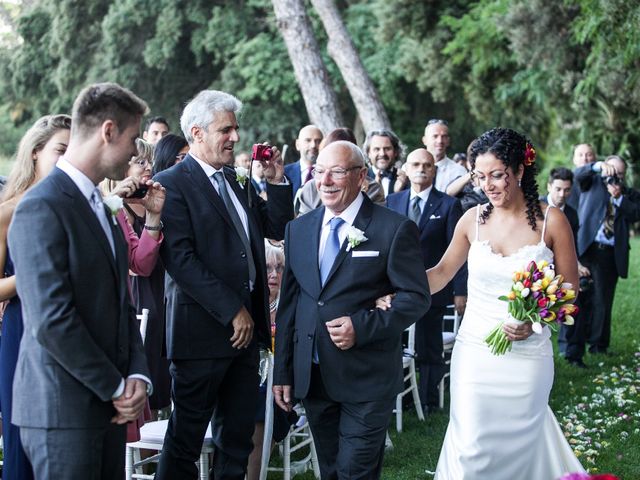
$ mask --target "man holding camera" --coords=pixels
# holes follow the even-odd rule
[[[274,148],[260,158],[268,184],[269,203],[262,200],[251,186],[250,179],[237,176],[232,168],[223,168],[233,161],[234,147],[239,140],[239,126],[235,117],[242,105],[238,99],[224,92],[207,90],[201,92],[187,104],[181,117],[181,127],[191,149],[182,163],[157,175],[166,187],[166,198],[163,216],[165,238],[161,253],[169,278],[167,289],[167,349],[171,364],[173,411],[169,422],[156,479],[197,479],[196,466],[207,427],[210,421],[215,447],[213,470],[215,479],[244,479],[249,455],[253,447],[254,414],[258,403],[258,342],[270,346],[268,289],[263,238],[283,239],[285,224],[293,217],[290,186],[284,178],[281,154]]]
[[[581,263],[590,270],[593,281],[591,292],[592,308],[590,312],[590,329],[587,333],[591,353],[607,353],[610,341],[611,317],[616,285],[619,277],[626,278],[628,273],[629,255],[629,231],[632,223],[640,220],[640,192],[624,186],[626,163],[619,156],[611,155],[605,161],[585,165],[575,170],[575,178],[580,187],[581,193],[578,211],[580,226],[578,233],[578,253]]]

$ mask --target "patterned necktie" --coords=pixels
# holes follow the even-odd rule
[[[226,183],[222,172],[218,170],[213,176],[218,186],[218,192],[224,203],[227,211],[238,234],[242,242],[246,252],[249,271],[249,279],[252,284],[255,284],[256,274],[255,264],[249,240],[239,215],[227,190]]]
[[[115,251],[113,235],[110,227],[102,197],[98,188],[96,187],[92,193],[90,200],[90,204],[93,210],[96,215],[110,245],[111,251],[115,258]]]
[[[345,221],[339,217],[334,217],[329,221],[330,230],[321,259],[320,268],[320,272],[322,285],[324,285],[331,269],[340,250],[340,243],[338,233],[339,227]]]
[[[604,235],[607,239],[611,239],[614,235],[614,231],[615,211],[612,201],[610,200],[607,204],[607,208],[605,217],[604,222],[604,227],[603,231]]]
[[[420,203],[421,198],[417,195],[412,199],[409,214],[409,218],[415,222],[417,224],[418,224],[421,216],[421,212]]]

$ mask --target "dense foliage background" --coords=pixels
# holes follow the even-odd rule
[[[591,142],[600,155],[620,153],[637,165],[640,152],[640,3],[621,0],[580,0],[553,2],[538,0],[429,0],[345,0],[336,2],[365,65],[379,91],[394,128],[409,147],[418,147],[426,119],[440,117],[449,120],[453,143],[451,151],[464,151],[470,140],[492,125],[508,126],[527,132],[548,164],[569,161],[573,143]],[[0,3],[0,17],[8,27],[0,35],[0,154],[11,155],[21,133],[35,117],[47,112],[67,112],[78,90],[89,82],[109,80],[124,84],[148,101],[154,114],[167,116],[176,131],[182,105],[203,87],[231,91],[244,101],[242,147],[261,139],[290,143],[308,117],[269,0],[82,0],[15,0]],[[349,126],[357,126],[355,111],[338,70],[325,52],[325,60]],[[321,46],[326,46],[326,35],[310,4],[308,8]]]

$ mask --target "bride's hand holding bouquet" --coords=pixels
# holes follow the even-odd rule
[[[574,321],[573,317],[578,311],[578,307],[572,303],[576,297],[575,291],[570,283],[565,283],[562,275],[556,275],[554,266],[544,261],[537,263],[531,260],[524,270],[515,272],[513,276],[513,284],[509,293],[498,298],[508,302],[508,311],[510,318],[523,322],[531,323],[532,331],[537,334],[541,333],[545,324],[555,331],[557,324],[573,325]],[[503,330],[503,321],[489,333],[485,340],[495,355],[502,355],[511,350],[512,344]]]

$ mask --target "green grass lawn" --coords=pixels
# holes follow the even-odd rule
[[[630,277],[619,282],[615,300],[611,350],[616,354],[608,356],[596,356],[586,355],[585,361],[589,366],[589,370],[581,370],[570,366],[560,357],[556,356],[556,375],[550,402],[551,407],[570,440],[583,465],[591,471],[615,473],[620,479],[629,480],[640,479],[640,363],[640,347],[638,329],[634,322],[638,319],[640,310],[639,282],[640,278],[640,238],[634,238],[632,242]],[[414,412],[406,412],[404,416],[404,429],[402,434],[391,433],[395,449],[385,456],[383,478],[389,480],[434,478],[426,470],[434,471],[448,421],[448,413],[432,414],[423,422],[419,422]],[[313,475],[308,472],[296,478],[312,479]],[[282,478],[279,473],[270,473],[269,479]],[[529,479],[534,480],[554,480],[550,479]]]

